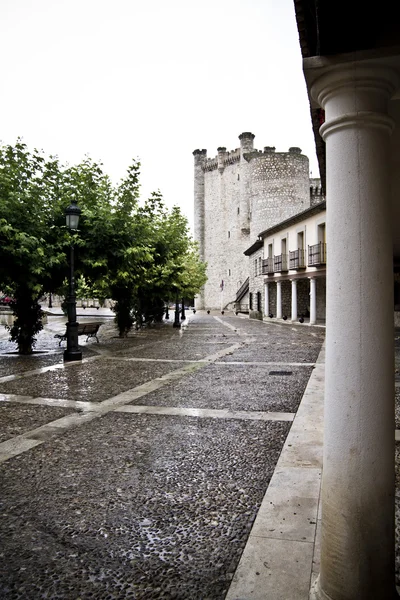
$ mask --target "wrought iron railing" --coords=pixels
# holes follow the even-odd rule
[[[305,260],[305,254],[304,249],[297,249],[297,250],[289,252],[289,268],[292,269],[299,269],[304,268],[306,267]]]
[[[288,255],[286,254],[282,254],[274,256],[274,272],[283,272],[288,271]]]
[[[327,252],[326,243],[320,242],[314,245],[308,246],[308,265],[313,266],[326,265],[326,260]]]
[[[269,274],[274,272],[274,265],[273,258],[262,259],[262,274],[265,275]]]
[[[249,277],[248,277],[238,290],[236,294],[236,302],[240,301],[244,296],[248,290],[249,288]]]

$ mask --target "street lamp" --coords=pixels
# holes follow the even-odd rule
[[[185,312],[184,299],[185,298],[182,298],[182,302],[181,315],[181,320],[186,320]]]
[[[175,328],[181,328],[180,317],[179,319],[180,314],[179,305],[179,299],[177,295],[175,305],[175,316],[173,326]]]
[[[68,310],[68,321],[66,325],[67,331],[67,347],[64,353],[64,361],[73,361],[82,360],[82,353],[78,345],[78,324],[76,320],[76,302],[75,289],[74,266],[74,246],[71,242],[70,253],[69,293],[67,302]],[[65,211],[67,227],[72,231],[77,230],[81,211],[77,205],[75,198],[73,198],[70,204]]]

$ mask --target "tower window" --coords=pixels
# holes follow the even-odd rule
[[[237,209],[237,213],[239,216],[240,212],[240,207],[238,207]]]
[[[228,238],[230,238],[230,231],[228,231]]]

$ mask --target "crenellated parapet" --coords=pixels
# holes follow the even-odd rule
[[[240,148],[227,152],[225,147],[219,147],[218,150],[218,155],[213,158],[208,158],[203,167],[204,171],[223,170],[226,166],[234,164],[239,162],[241,157]]]
[[[325,195],[324,191],[322,187],[321,180],[318,178],[310,178],[309,182],[310,186],[310,206],[314,206],[325,200]]]

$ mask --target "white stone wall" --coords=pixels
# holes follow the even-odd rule
[[[240,219],[240,162],[225,167],[223,171],[216,169],[205,173],[205,213],[204,256],[208,266],[207,270],[208,280],[204,288],[205,308],[215,309],[224,308],[235,300],[237,290],[247,277],[246,264],[243,253],[249,245],[249,234],[242,231]],[[221,298],[221,281],[224,282],[223,298]]]

